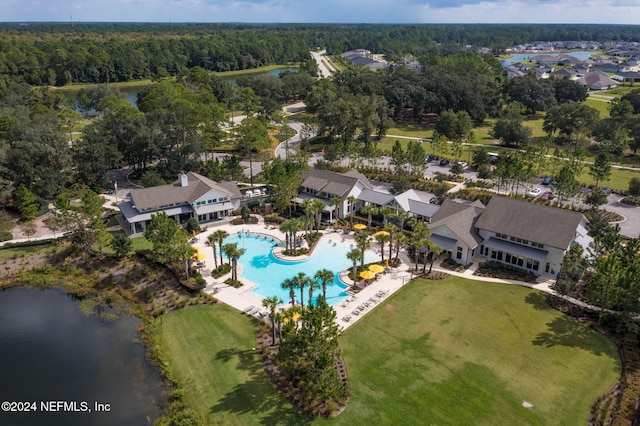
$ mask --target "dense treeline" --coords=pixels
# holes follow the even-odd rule
[[[303,61],[309,55],[306,43],[299,37],[274,33],[267,35],[246,31],[213,33],[206,36],[167,34],[162,36],[141,34],[113,35],[103,37],[90,33],[59,39],[51,38],[44,34],[38,34],[34,37],[10,36],[0,38],[0,76],[34,85],[63,85],[71,83],[103,83],[127,81],[181,74],[188,69],[198,66],[206,70],[219,72],[257,68],[261,66]]]
[[[180,74],[186,69],[198,66],[210,71],[226,71],[247,69],[272,64],[303,61],[308,50],[325,47],[330,54],[337,54],[355,48],[363,48],[395,59],[405,54],[446,54],[459,52],[467,45],[492,47],[497,51],[507,46],[533,41],[569,40],[584,41],[640,41],[640,27],[628,25],[589,25],[567,24],[558,25],[438,24],[412,25],[363,25],[289,24],[264,25],[234,24],[123,24],[112,23],[92,24],[0,24],[0,77],[16,79],[35,85],[62,85],[70,83],[105,83]]]

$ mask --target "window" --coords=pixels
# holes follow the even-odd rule
[[[508,239],[508,236],[504,234],[498,233],[496,233],[496,237],[504,239]]]
[[[537,243],[535,242],[531,242],[531,246],[539,248],[544,248],[544,244]]]
[[[462,259],[462,254],[463,250],[462,247],[457,247],[457,251],[456,256],[457,259]]]
[[[547,262],[545,266],[545,273],[549,273],[550,267],[550,263]]]

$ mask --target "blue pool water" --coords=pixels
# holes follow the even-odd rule
[[[244,254],[238,259],[243,268],[242,277],[259,285],[251,291],[263,298],[276,295],[286,303],[290,302],[289,291],[281,288],[281,284],[285,279],[292,278],[301,271],[312,277],[319,269],[327,269],[334,272],[334,281],[327,286],[327,302],[331,305],[339,304],[348,294],[344,291],[349,287],[339,280],[338,273],[347,268],[352,267],[352,263],[345,255],[355,246],[353,242],[344,242],[328,237],[323,237],[315,249],[311,258],[301,261],[291,262],[278,259],[271,253],[275,245],[282,246],[282,242],[267,236],[266,240],[262,235],[253,235],[240,237],[236,235],[226,238],[224,243],[237,243],[238,247],[246,250]],[[380,256],[368,249],[365,253],[365,263],[380,261]],[[304,288],[304,303],[308,303],[308,288]],[[314,291],[314,299],[321,294],[322,289]],[[299,289],[296,293],[296,301],[300,299]],[[373,246],[378,246],[374,241]]]

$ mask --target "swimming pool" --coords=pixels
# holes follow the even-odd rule
[[[238,260],[244,269],[240,276],[259,285],[250,291],[262,298],[277,296],[286,303],[290,302],[289,291],[281,288],[281,283],[286,279],[292,278],[301,271],[311,277],[320,269],[327,269],[334,272],[334,281],[328,285],[326,295],[328,304],[333,305],[339,304],[348,294],[344,291],[349,287],[341,282],[338,277],[339,272],[352,266],[352,262],[345,256],[356,244],[352,242],[343,242],[325,236],[320,240],[313,253],[312,257],[306,260],[292,262],[279,259],[274,256],[272,251],[276,244],[282,246],[282,242],[269,236],[265,239],[263,235],[238,236],[237,234],[225,239],[224,244],[231,243],[237,243],[238,248],[245,248],[245,252]],[[368,249],[365,253],[365,263],[380,261],[380,256]],[[304,300],[306,305],[308,299],[308,288],[304,288]],[[314,291],[314,299],[321,294],[322,289]],[[296,300],[299,301],[300,295],[299,289],[296,293]]]

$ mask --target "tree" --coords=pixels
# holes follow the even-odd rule
[[[355,239],[356,245],[360,253],[360,263],[361,261],[360,269],[364,271],[364,254],[367,249],[370,248],[370,237],[364,232],[360,232],[355,235]]]
[[[217,256],[216,249],[217,240],[215,235],[212,233],[213,234],[209,234],[205,243],[207,246],[212,247],[212,250],[214,257],[215,270],[219,269],[218,268]]]
[[[575,147],[579,144],[581,135],[585,134],[588,129],[597,121],[599,114],[597,110],[582,103],[569,102],[550,107],[545,116],[543,123],[543,129],[550,136],[554,135],[556,131],[569,140],[574,142]]]
[[[285,279],[281,284],[281,288],[286,289],[284,290],[289,290],[290,302],[294,307],[295,305],[295,291],[298,287],[298,286],[297,282],[293,279]]]
[[[609,158],[607,154],[601,151],[596,157],[593,164],[589,165],[589,173],[593,178],[595,182],[595,187],[597,191],[600,182],[608,180],[611,174],[611,164]]]
[[[232,268],[232,272],[231,279],[234,283],[238,281],[237,268],[237,262],[239,258],[245,253],[245,249],[243,247],[242,249],[237,247],[237,243],[227,243],[229,244],[224,244],[223,249],[224,252],[227,256],[231,263]]]
[[[213,243],[217,243],[219,248],[220,264],[223,265],[223,243],[224,241],[229,235],[227,231],[220,229],[215,231],[211,234]]]
[[[330,205],[335,208],[334,209],[336,212],[335,218],[337,219],[340,215],[340,208],[344,203],[343,198],[333,196],[330,200]]]
[[[237,149],[244,155],[248,155],[250,163],[250,182],[253,187],[253,154],[263,149],[269,148],[270,144],[269,135],[267,129],[266,122],[264,119],[250,117],[243,119],[240,125],[236,127],[235,132],[237,139]]]
[[[118,232],[113,235],[110,242],[110,246],[115,253],[115,256],[120,259],[126,257],[131,251],[132,247],[132,243],[129,237],[125,233]]]
[[[389,241],[390,239],[390,235],[386,233],[377,233],[375,236],[376,241],[380,244],[381,262],[384,263],[384,255],[385,243]]]
[[[575,81],[567,79],[554,79],[553,84],[556,101],[558,104],[568,102],[585,102],[588,96],[586,87],[581,85]]]
[[[314,276],[316,280],[320,281],[322,290],[322,296],[326,301],[326,290],[327,284],[334,281],[334,273],[327,269],[321,269],[316,272]]]
[[[284,302],[277,296],[272,296],[266,298],[262,300],[262,306],[269,310],[269,318],[271,319],[272,327],[272,346],[275,345],[275,336],[276,310],[279,305]]]
[[[322,289],[322,288],[321,284],[317,282],[318,281],[309,277],[308,278],[307,282],[309,294],[309,305],[312,305],[313,299],[313,295],[316,290]],[[326,297],[324,296],[320,295],[322,296],[320,297]]]
[[[20,214],[20,219],[23,221],[31,221],[37,217],[39,206],[36,200],[35,194],[24,185],[21,184],[17,189],[14,195],[14,206]]]
[[[568,295],[573,294],[576,285],[582,277],[588,265],[584,255],[584,250],[580,244],[573,244],[564,256],[562,261],[561,268],[558,274],[556,281],[553,285],[552,288],[562,295]]]
[[[503,90],[507,100],[520,102],[526,109],[526,114],[533,114],[538,111],[544,111],[555,104],[556,100],[554,94],[554,89],[552,83],[546,80],[539,80],[534,76],[529,76],[522,77],[517,77],[510,80],[505,84]]]
[[[634,177],[632,178],[631,178],[628,184],[628,191],[629,195],[634,196],[640,196],[640,178]]]
[[[23,234],[27,236],[28,240],[34,235],[35,235],[37,231],[37,227],[33,221],[27,221],[20,225],[20,229]]]
[[[371,228],[372,224],[372,216],[378,212],[378,207],[373,204],[368,204],[364,206],[358,211],[362,214],[366,214],[368,218],[368,227]]]
[[[361,252],[358,248],[354,248],[349,251],[346,255],[348,259],[352,261],[353,268],[352,269],[354,284],[357,280],[357,269],[356,271],[357,263],[361,257]]]
[[[176,221],[168,216],[163,212],[152,214],[150,223],[144,231],[145,238],[151,242],[153,246],[151,253],[153,259],[159,263],[170,264],[174,264],[182,259],[182,254],[190,247],[188,243],[188,234]]]
[[[519,147],[530,142],[532,138],[532,132],[531,128],[524,126],[521,117],[516,117],[510,116],[499,118],[495,123],[492,132],[493,137],[502,141],[503,145],[514,147]]]

